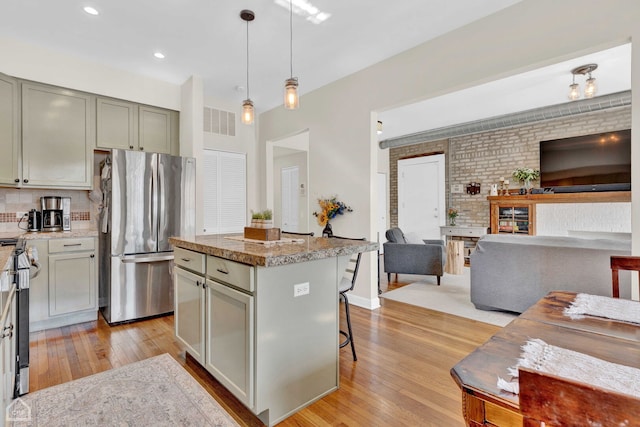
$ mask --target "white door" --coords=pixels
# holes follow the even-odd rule
[[[378,173],[378,220],[378,242],[381,243],[380,248],[380,253],[383,253],[383,249],[382,244],[386,241],[385,234],[387,227],[387,213],[388,209],[387,202],[387,184],[386,186],[387,175],[383,173]]]
[[[282,230],[286,231],[297,232],[298,228],[299,199],[298,195],[299,175],[299,168],[295,165],[294,167],[281,168],[281,191],[282,225]]]
[[[445,164],[443,154],[402,160],[398,161],[398,225],[406,235],[410,233],[420,239],[435,239],[440,238],[440,226],[445,224],[446,213],[445,208],[445,176],[444,172]]]

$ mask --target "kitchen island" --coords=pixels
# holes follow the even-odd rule
[[[338,388],[339,382],[339,309],[337,286],[352,255],[377,249],[378,243],[365,241],[293,236],[284,234],[283,238],[289,237],[294,241],[267,245],[239,240],[242,235],[215,235],[169,239],[175,250],[175,307],[176,337],[186,346],[186,351],[267,425],[273,425]]]

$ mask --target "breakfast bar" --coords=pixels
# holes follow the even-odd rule
[[[339,387],[338,353],[339,313],[338,284],[352,255],[377,249],[378,243],[368,241],[284,235],[280,241],[260,243],[243,239],[242,234],[197,236],[190,238],[177,237],[169,239],[175,250],[175,335],[184,345],[188,354],[199,363],[267,425],[274,425]]]

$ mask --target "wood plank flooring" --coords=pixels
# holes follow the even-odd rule
[[[283,422],[279,426],[462,426],[461,393],[449,374],[449,369],[500,329],[494,326],[388,300],[382,308],[372,311],[352,306],[352,318],[358,361],[353,363],[350,348],[344,347],[340,354],[340,389],[318,401]],[[111,327],[101,317],[96,321],[31,334],[31,369],[30,390],[34,391],[168,352],[243,426],[258,426],[262,423],[194,361],[188,358],[173,336],[173,315]]]

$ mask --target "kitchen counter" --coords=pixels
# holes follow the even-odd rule
[[[21,238],[26,240],[45,239],[71,238],[90,237],[98,237],[98,231],[94,229],[80,229],[82,230],[77,230],[53,232],[44,232],[46,231],[34,232],[23,231],[15,232],[0,232],[0,238]]]
[[[379,245],[375,242],[329,238],[320,238],[305,236],[288,235],[302,241],[298,243],[279,243],[268,246],[263,244],[229,239],[232,235],[240,238],[243,234],[228,234],[224,235],[204,235],[193,238],[173,237],[169,239],[170,243],[176,247],[187,249],[254,266],[272,267],[353,254],[360,252],[376,251]]]

